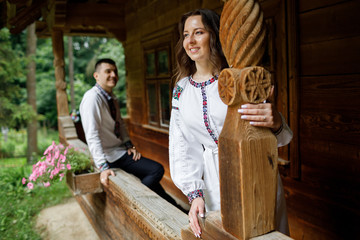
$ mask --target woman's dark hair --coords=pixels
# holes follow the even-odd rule
[[[179,40],[176,45],[175,49],[176,59],[176,66],[174,79],[173,86],[182,78],[186,76],[190,76],[196,72],[195,62],[190,59],[183,47],[183,42],[184,38],[183,34],[185,22],[189,17],[194,16],[200,15],[205,28],[209,32],[210,36],[210,61],[213,66],[214,72],[213,74],[220,72],[224,68],[228,67],[225,56],[224,56],[219,38],[219,33],[220,19],[219,15],[215,12],[211,10],[207,9],[197,9],[183,15],[178,25],[178,28],[180,36]]]

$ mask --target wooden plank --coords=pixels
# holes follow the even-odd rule
[[[142,231],[140,227],[135,224],[126,214],[123,210],[116,205],[105,193],[96,193],[98,194],[77,195],[76,198],[87,217],[100,238],[106,240],[110,240],[117,239],[121,240],[134,239],[148,239],[147,235]],[[129,232],[132,234],[127,234]]]
[[[323,76],[313,77],[301,77],[302,88],[300,93],[302,97],[301,104],[301,111],[309,111],[313,112],[320,111],[326,112],[349,113],[360,114],[360,108],[358,107],[360,104],[360,83],[360,74],[354,74],[350,75]],[[349,118],[344,121],[350,120]],[[336,97],[341,96],[343,97]]]
[[[300,124],[301,131],[300,135],[301,139],[311,139],[326,140],[330,142],[343,142],[352,141],[352,145],[353,144],[360,146],[360,119],[358,113],[343,113],[324,111],[316,111],[312,112],[308,111],[302,113],[302,116]]]
[[[313,139],[315,140],[305,142],[301,144],[301,149],[305,156],[307,156],[303,161],[304,167],[312,168],[316,168],[324,172],[328,172],[329,177],[336,172],[339,176],[343,176],[341,180],[336,179],[334,182],[334,178],[332,182],[336,183],[341,182],[346,180],[348,182],[344,188],[348,188],[351,186],[355,186],[354,184],[359,182],[360,180],[356,178],[360,173],[359,159],[359,147],[355,144],[332,142],[325,139],[321,140],[317,139]],[[313,178],[326,180],[322,174],[318,173],[317,175],[312,175]],[[356,180],[351,180],[352,177]],[[351,168],[348,166],[352,166]]]
[[[70,127],[74,127],[74,124],[72,119],[71,116],[67,115],[68,116],[60,116],[59,115],[58,120],[61,121],[62,126],[65,128]]]
[[[299,111],[300,99],[299,88],[300,84],[298,64],[299,64],[299,53],[298,32],[295,30],[298,29],[298,18],[295,0],[290,0],[292,1],[288,1],[287,8],[287,26],[288,48],[288,76],[289,94],[288,121],[289,125],[293,132],[293,138],[290,143],[289,152],[289,158],[291,162],[290,169],[290,176],[294,178],[300,178],[300,171],[301,167],[299,149]],[[279,152],[279,156],[282,156],[281,152]]]
[[[110,177],[110,186],[106,188],[104,193],[82,195],[76,197],[97,233],[103,239],[180,239],[180,232],[182,227],[187,224],[188,219],[187,215],[183,213],[142,184],[139,179],[121,170],[118,170],[115,177]]]
[[[275,231],[273,232],[269,233],[262,236],[257,237],[250,239],[253,240],[288,240],[293,239],[279,232]]]
[[[81,174],[75,174],[69,171],[68,171],[66,175],[66,181],[69,187],[73,193],[75,195],[91,193],[95,193],[102,192],[103,190],[102,185],[100,182],[100,172],[89,173]]]
[[[302,118],[300,122],[302,131],[301,136],[306,139],[321,140],[329,142],[355,145],[360,143],[359,139],[360,135],[360,109],[357,107],[360,103],[359,95],[360,91],[359,73],[352,75],[327,76],[319,77],[303,77],[301,80],[302,84],[301,93],[302,98],[301,105]],[[324,149],[324,154],[328,151]]]
[[[206,219],[203,219],[199,218],[200,228],[201,226],[202,232],[201,237],[202,239],[213,240],[219,240],[217,239],[226,240],[234,240],[239,239],[230,234],[223,228],[222,224],[221,215],[220,211],[215,211],[211,212],[207,212],[205,218]],[[182,238],[183,240],[198,239],[194,236],[193,232],[189,226],[189,225],[183,227],[181,234],[182,234]]]
[[[299,12],[303,12],[313,10],[319,8],[323,8],[328,6],[335,5],[340,3],[347,2],[346,0],[316,0],[318,1],[310,0],[301,0],[303,1],[299,1]]]
[[[295,212],[291,211],[292,212],[288,212],[288,218],[291,235],[294,239],[303,239],[305,240],[310,239],[308,240],[316,239],[333,240],[342,239],[340,236],[336,237],[336,235],[332,233],[331,234],[331,229],[324,229],[318,226],[316,226],[298,217],[297,216]]]
[[[299,16],[299,26],[301,30],[300,39],[301,44],[323,41],[327,41],[335,39],[354,37],[360,35],[360,24],[355,24],[360,22],[360,14],[358,14],[360,9],[360,1],[350,1],[341,4],[328,7],[304,13]]]
[[[74,147],[82,150],[90,156],[90,151],[89,153],[88,147],[85,143],[78,139],[68,139],[67,142],[69,145],[74,146]]]
[[[162,129],[158,131],[157,132],[156,128],[152,128],[144,127],[143,125],[133,122],[129,122],[128,126],[129,132],[131,135],[136,136],[154,144],[159,145],[167,149],[168,147],[168,141],[169,136],[168,131],[166,132],[162,131]]]
[[[334,191],[324,186],[315,183],[313,184],[305,184],[302,182],[287,179],[284,182],[285,189],[287,197],[287,207],[289,216],[295,216],[296,225],[312,229],[313,236],[305,232],[294,235],[291,230],[292,237],[296,239],[312,239],[316,238],[325,239],[356,239],[358,235],[357,227],[360,222],[359,204],[355,209],[337,201],[333,201]]]
[[[107,193],[113,195],[112,199],[114,199],[133,221],[137,223],[150,238],[163,239],[180,239],[180,232],[182,227],[187,224],[188,219],[187,215],[160,197],[142,184],[141,184],[139,179],[121,170],[116,171],[117,177],[111,177],[110,187],[107,189]]]
[[[222,223],[220,211],[207,212],[204,220],[199,218],[199,222],[202,230],[201,238],[208,240],[235,240],[239,239],[226,232],[222,226]],[[249,240],[288,240],[293,239],[279,232],[276,231],[252,238]],[[187,240],[194,239],[198,239],[194,235],[192,231],[189,226],[184,226],[182,230],[182,239]]]
[[[64,132],[63,132],[66,139],[76,139],[78,138],[77,135],[75,127],[71,128],[64,128]]]
[[[346,74],[350,74],[359,73],[360,59],[360,54],[358,54],[360,51],[360,36],[356,37],[348,38],[316,43],[301,45],[300,50],[300,56],[301,74],[302,76],[325,75]]]
[[[124,4],[120,4],[108,3],[104,2],[98,3],[87,2],[85,3],[68,3],[66,6],[66,26],[82,26],[80,25],[88,26],[94,26],[99,25],[104,27],[108,29],[114,27],[114,22],[116,22],[117,28],[125,31],[124,10]]]

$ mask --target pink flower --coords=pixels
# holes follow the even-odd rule
[[[31,189],[29,190],[33,189],[34,186],[33,185],[30,181],[27,185],[28,189]]]
[[[22,180],[22,181],[23,186],[26,182],[26,179],[24,177]]]
[[[45,155],[55,147],[55,143],[53,140],[52,144],[53,145],[51,145],[45,150],[44,155]]]
[[[44,187],[49,187],[50,186],[50,182],[47,182],[43,183]]]
[[[66,155],[68,151],[69,147],[66,147],[65,151],[64,149],[64,155]]]
[[[66,154],[64,151],[64,156],[62,153],[59,158],[59,159],[61,162],[65,162],[66,158]],[[67,149],[67,148],[66,147],[66,149]]]
[[[68,170],[71,170],[71,166],[72,165],[68,164],[66,166]]]

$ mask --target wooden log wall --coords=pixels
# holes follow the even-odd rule
[[[360,1],[321,0],[317,1],[309,0],[298,1],[297,15],[298,25],[299,74],[300,80],[298,93],[300,98],[299,109],[299,148],[301,167],[301,174],[298,180],[288,178],[284,181],[289,215],[291,236],[296,239],[355,239],[359,237],[358,227],[360,220],[360,177],[360,53]]]
[[[165,169],[165,174],[161,184],[173,195],[185,202],[187,202],[186,198],[176,187],[172,182],[170,177],[168,155],[168,129],[163,129],[153,128],[147,125],[147,102],[145,84],[145,74],[144,45],[149,42],[156,44],[161,45],[163,40],[171,43],[170,57],[173,57],[173,50],[178,38],[177,29],[177,24],[182,14],[197,8],[209,8],[221,12],[223,1],[199,0],[186,0],[182,1],[164,0],[157,0],[153,1],[128,1],[126,7],[125,23],[127,29],[125,42],[123,42],[126,56],[127,90],[127,106],[129,118],[128,125],[131,139],[142,154],[161,163]],[[173,58],[170,65],[174,65]]]

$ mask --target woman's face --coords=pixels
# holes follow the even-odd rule
[[[186,19],[184,26],[183,36],[184,38],[183,42],[183,46],[188,56],[194,61],[198,63],[203,62],[209,61],[210,55],[210,33],[206,30],[204,26],[200,15],[190,16],[190,17]]]

